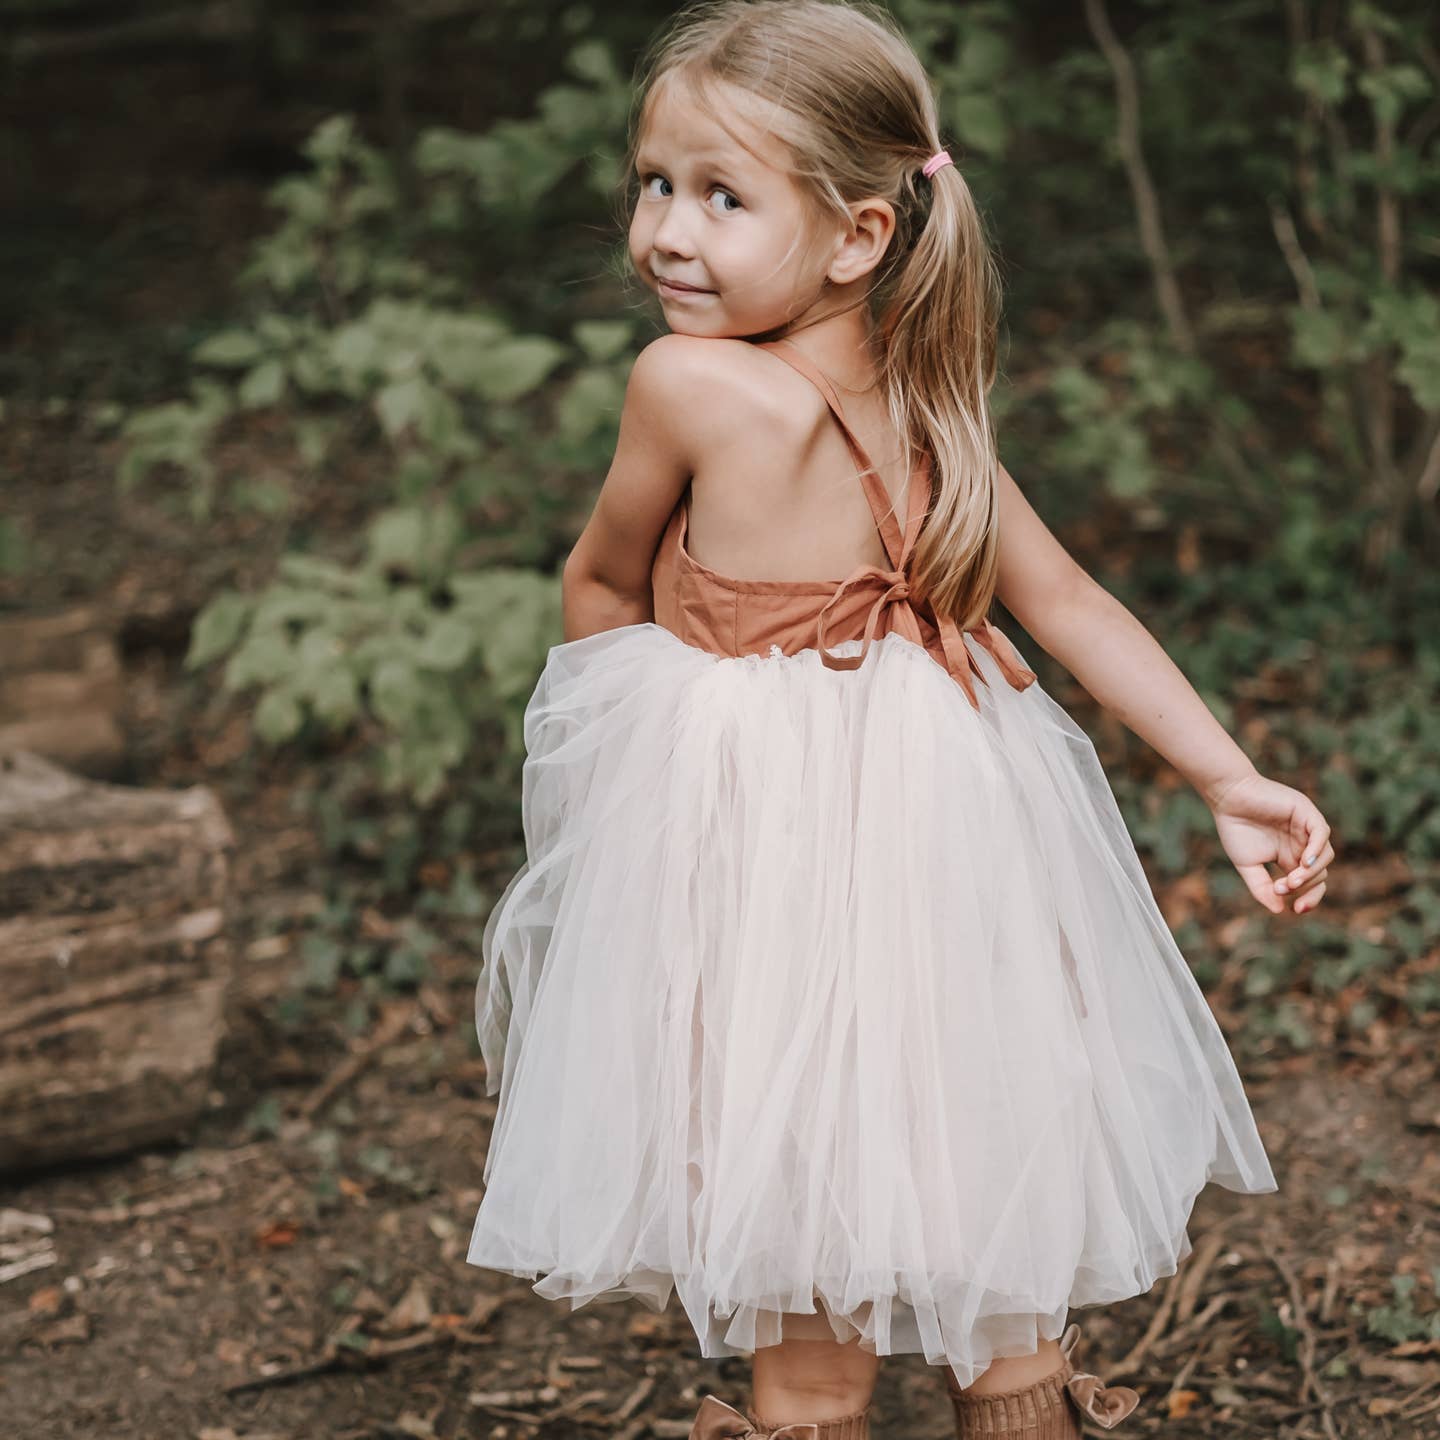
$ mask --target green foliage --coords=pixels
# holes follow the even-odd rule
[[[438,1187],[434,1180],[411,1165],[397,1159],[391,1147],[377,1144],[363,1146],[358,1155],[359,1166],[364,1172],[394,1188],[410,1198],[423,1198],[436,1192]]]
[[[181,471],[193,487],[188,492],[190,518],[205,519],[213,503],[215,468],[208,451],[218,426],[232,408],[230,395],[225,387],[198,375],[191,381],[189,400],[174,401],[135,412],[121,426],[121,437],[127,446],[116,476],[121,493],[128,493],[154,468],[165,463]]]
[[[223,590],[198,615],[185,664],[195,669],[224,658],[223,683],[231,691],[258,690],[254,721],[257,736],[272,745],[291,741],[311,726],[337,735],[359,725],[375,738],[381,788],[408,794],[424,806],[436,798],[449,775],[466,760],[480,720],[498,718],[512,750],[520,748],[524,703],[549,646],[560,641],[559,582],[533,572],[499,567],[473,574],[457,573],[453,564],[463,534],[453,507],[414,507],[383,511],[368,528],[366,560],[353,568],[316,556],[291,554],[281,558],[279,579],[255,595]]]
[[[29,528],[23,520],[0,515],[0,575],[21,575],[31,568],[31,555],[32,545]]]
[[[549,647],[562,639],[557,568],[569,540],[551,513],[611,452],[636,336],[629,319],[570,319],[562,336],[524,328],[490,302],[469,303],[476,228],[521,213],[507,146],[499,172],[495,145],[473,152],[440,131],[421,133],[410,160],[429,188],[419,207],[406,204],[392,159],[364,141],[349,116],[321,123],[305,146],[311,169],[283,180],[269,193],[280,223],[256,245],[240,279],[243,313],[193,347],[191,397],[136,412],[124,423],[121,487],[179,474],[191,517],[202,521],[223,504],[281,515],[325,484],[364,473],[373,510],[361,558],[291,550],[259,590],[221,589],[198,614],[186,662],[193,669],[219,664],[226,689],[254,695],[253,731],[266,745],[345,746],[313,806],[333,849],[381,864],[386,889],[404,889],[437,840],[459,849],[458,827],[511,794],[523,746],[523,708]],[[618,79],[592,43],[578,47],[571,66],[598,99],[557,96],[536,122],[536,144],[578,146],[600,115],[617,113]],[[238,438],[263,418],[267,452],[281,454],[262,480],[218,457],[247,453]],[[377,818],[374,793],[418,803]],[[312,978],[340,963],[325,951]]]
[[[1319,804],[1337,817],[1336,824],[1358,823],[1362,833],[1373,835],[1387,851],[1403,852],[1417,867],[1440,857],[1440,797],[1434,789],[1435,772],[1434,757],[1440,753],[1440,721],[1433,699],[1440,690],[1440,666],[1434,653],[1419,656],[1418,675],[1391,678],[1371,709],[1347,726],[1345,759],[1323,771]]]
[[[584,37],[567,52],[566,67],[579,83],[551,85],[539,95],[533,118],[502,120],[482,136],[441,128],[429,130],[415,149],[416,167],[429,178],[443,182],[431,190],[429,218],[438,225],[459,227],[467,201],[474,199],[496,221],[506,221],[528,236],[542,202],[581,160],[587,165],[585,177],[594,196],[608,198],[620,180],[618,165],[630,98],[629,85],[610,48],[600,37]]]
[[[496,495],[523,504],[529,478],[551,462],[591,466],[613,440],[634,327],[625,322],[580,322],[570,342],[519,328],[490,305],[467,305],[472,226],[496,217],[470,204],[467,227],[406,206],[390,158],[360,138],[350,116],[323,121],[304,147],[312,169],[276,183],[268,196],[281,221],[255,248],[239,279],[249,317],[205,338],[192,349],[191,397],[138,411],[125,421],[119,480],[127,490],[163,466],[175,467],[189,482],[189,513],[197,520],[212,515],[224,480],[212,453],[217,440],[249,415],[262,411],[291,446],[290,489],[340,471],[349,453],[378,445],[388,457],[392,497],[405,500],[445,486],[471,504]],[[416,168],[434,178],[436,194],[457,201],[457,157],[444,161],[442,137],[428,130],[415,141]],[[539,396],[563,367],[572,373],[554,395],[551,420],[517,408]],[[228,489],[230,502],[255,504],[256,492],[236,482]],[[550,447],[524,443],[535,425],[557,434]]]
[[[1286,8],[1295,30],[1264,21],[1248,0],[1143,7],[1140,17],[1112,15],[1139,78],[1138,142],[1145,175],[1154,187],[1161,254],[1142,241],[1132,171],[1121,161],[1111,69],[1087,35],[1035,45],[1035,12],[1021,5],[943,6],[931,0],[896,0],[893,9],[920,42],[971,184],[993,212],[1007,274],[1012,342],[1026,367],[1022,397],[1000,396],[1012,470],[1098,481],[1119,501],[1154,500],[1170,517],[1204,499],[1213,525],[1241,538],[1268,537],[1273,495],[1265,479],[1309,467],[1303,483],[1340,513],[1371,502],[1364,567],[1413,538],[1417,488],[1440,414],[1440,324],[1435,217],[1440,208],[1440,145],[1433,119],[1437,74],[1428,7],[1408,0],[1382,5]],[[967,138],[956,112],[995,100],[1008,125],[1004,151]],[[1161,272],[1174,279],[1190,334],[1175,332],[1154,299]],[[986,50],[1012,57],[1000,75],[961,59]],[[1293,90],[1276,92],[1275,77],[1288,75]]]
[[[1367,1333],[1392,1344],[1421,1340],[1440,1340],[1440,1306],[1423,1313],[1416,1308],[1417,1277],[1412,1274],[1396,1274],[1391,1277],[1391,1287],[1394,1298],[1392,1303],[1368,1309],[1365,1316]],[[1432,1292],[1440,1292],[1440,1267],[1433,1267],[1430,1275]]]

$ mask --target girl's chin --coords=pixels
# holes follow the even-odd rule
[[[682,315],[667,314],[665,320],[671,333],[688,335],[705,338],[726,338],[736,333],[731,328],[719,323],[706,324],[698,319],[693,321]]]

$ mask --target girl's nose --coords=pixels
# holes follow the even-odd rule
[[[672,254],[686,256],[693,254],[693,248],[681,208],[672,203],[666,207],[665,212],[654,232],[653,239],[654,248]]]

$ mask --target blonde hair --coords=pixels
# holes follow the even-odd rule
[[[925,161],[942,147],[933,92],[924,68],[889,13],[869,0],[702,0],[672,15],[640,60],[623,177],[627,214],[634,207],[635,160],[650,102],[661,82],[677,75],[702,108],[727,129],[722,104],[707,87],[717,80],[751,93],[772,106],[771,132],[788,147],[795,181],[818,215],[849,223],[847,204],[875,195],[893,206],[896,228],[866,296],[877,337],[879,383],[897,433],[932,461],[932,499],[913,554],[911,579],[917,592],[968,629],[984,619],[994,592],[997,563],[997,457],[988,393],[994,379],[1000,292],[998,273],[975,201],[958,165],[944,165],[927,180],[920,172]]]

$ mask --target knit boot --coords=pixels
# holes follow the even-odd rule
[[[762,1420],[752,1409],[737,1410],[713,1395],[703,1397],[688,1440],[870,1440],[869,1406],[845,1416],[814,1422],[788,1422],[776,1425]]]
[[[1077,1370],[1071,1357],[1080,1336],[1079,1325],[1071,1323],[1060,1340],[1062,1363],[1057,1370],[1035,1382],[1008,1390],[976,1395],[961,1389],[951,1367],[944,1366],[947,1388],[954,1411],[957,1437],[962,1440],[999,1436],[1011,1440],[1082,1440],[1082,1416],[1104,1429],[1114,1428],[1136,1408],[1140,1399],[1136,1390],[1122,1386],[1107,1387],[1097,1375]]]

